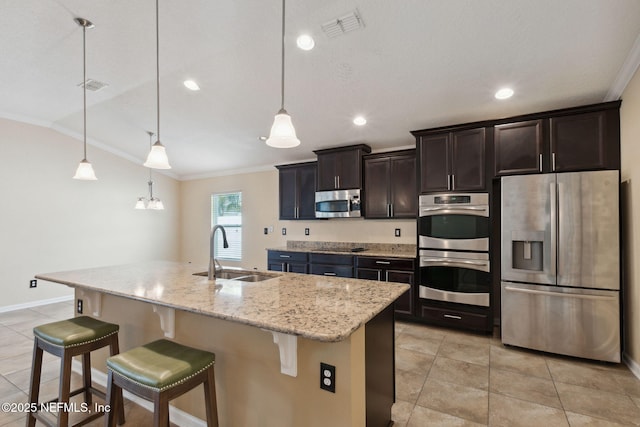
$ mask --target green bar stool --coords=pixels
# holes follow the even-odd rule
[[[34,346],[29,398],[30,404],[39,406],[39,393],[43,354],[43,350],[60,357],[61,361],[58,398],[49,401],[44,404],[60,403],[57,420],[57,426],[68,427],[69,413],[63,405],[69,403],[69,398],[83,392],[85,401],[89,407],[92,403],[92,393],[106,400],[106,395],[92,386],[90,353],[97,349],[109,346],[111,356],[118,354],[118,325],[105,322],[85,316],[82,316],[42,325],[34,327]],[[70,391],[72,357],[82,355],[83,386],[76,390]],[[27,427],[35,426],[36,419],[46,425],[51,426],[55,425],[39,411],[29,411],[27,418]],[[103,412],[96,412],[75,425],[82,425],[102,416]],[[119,424],[124,424],[124,410],[122,404],[118,417]],[[115,399],[122,403],[121,392]]]
[[[214,372],[215,354],[192,348],[167,340],[161,339],[130,350],[107,359],[108,378],[107,401],[111,406],[111,412],[108,413],[106,426],[111,427],[115,425],[114,411],[119,408],[119,403],[115,397],[124,389],[154,403],[154,427],[169,426],[169,401],[185,393],[202,383],[204,385],[207,425],[217,427],[218,425]]]

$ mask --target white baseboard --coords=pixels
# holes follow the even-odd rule
[[[31,302],[19,304],[0,307],[0,313],[8,312],[17,310],[26,309],[39,306],[61,302],[70,301],[74,299],[74,295],[65,296],[47,299],[33,301]]]
[[[623,353],[622,357],[623,361],[629,368],[632,373],[639,379],[640,379],[640,364],[629,357],[627,353]]]
[[[170,405],[170,422],[182,427],[206,427],[207,425],[206,421],[196,417]],[[123,391],[124,397],[142,407],[148,411],[153,413],[153,403],[130,393],[126,391]],[[92,381],[106,388],[107,384],[107,375],[103,372],[92,368]],[[73,360],[72,365],[72,370],[81,375],[82,373],[82,363],[78,360]]]

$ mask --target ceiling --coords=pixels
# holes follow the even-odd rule
[[[314,158],[312,150],[364,142],[377,151],[414,145],[413,130],[575,106],[617,99],[639,63],[640,1],[634,0],[343,0],[289,0],[287,4],[285,48],[286,56],[285,107],[292,117],[301,145],[288,150],[268,147],[257,137],[267,135],[280,104],[281,0],[160,1],[160,64],[161,138],[173,167],[169,173],[177,179],[190,179],[239,171],[247,171]],[[107,83],[108,87],[87,94],[87,132],[89,143],[142,164],[148,150],[148,130],[156,131],[155,0],[0,0],[0,117],[44,125],[82,140],[82,29],[72,20],[75,16],[91,20],[96,27],[87,31],[87,77]],[[332,39],[321,32],[321,25],[357,9],[365,27]],[[317,45],[310,52],[297,49],[294,39],[302,32],[312,33]],[[498,101],[492,95],[502,86],[511,86],[516,92],[510,100]],[[181,83],[191,77],[202,87],[198,92],[189,91]],[[351,122],[358,113],[369,121],[360,128]]]

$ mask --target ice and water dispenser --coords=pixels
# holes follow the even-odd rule
[[[526,270],[540,272],[544,270],[544,232],[539,231],[525,232],[521,232],[513,231],[511,241],[511,268],[519,270]]]

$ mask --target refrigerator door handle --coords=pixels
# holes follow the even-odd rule
[[[558,242],[557,239],[558,203],[557,184],[555,180],[550,185],[550,248],[549,266],[548,271],[551,276],[556,276],[557,256],[557,246]],[[545,267],[544,270],[548,270]]]
[[[572,298],[590,300],[615,300],[617,296],[592,295],[586,294],[567,293],[561,292],[545,291],[533,289],[526,289],[515,287],[505,286],[504,290],[508,291],[524,293],[531,294],[549,296],[567,298]]]

